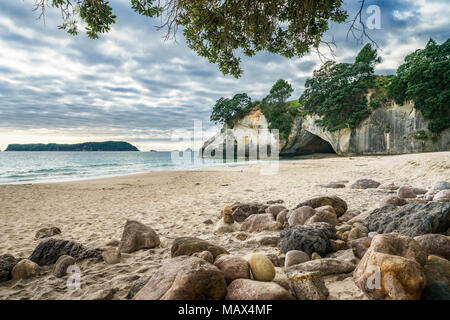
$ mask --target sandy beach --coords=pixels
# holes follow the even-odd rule
[[[371,189],[359,190],[348,187],[357,179],[370,178],[382,183],[389,182],[423,188],[431,188],[437,181],[450,181],[450,152],[389,156],[351,157],[330,157],[281,161],[278,173],[274,175],[260,175],[260,168],[265,164],[211,168],[205,170],[189,171],[159,172],[112,178],[72,182],[0,186],[0,254],[11,254],[17,257],[28,257],[41,240],[34,239],[36,231],[44,227],[57,226],[63,232],[55,238],[72,240],[89,247],[102,248],[112,240],[120,240],[126,219],[137,220],[152,227],[160,235],[161,245],[156,248],[122,255],[121,262],[113,265],[86,260],[80,264],[82,272],[82,287],[78,290],[66,289],[66,278],[57,278],[53,275],[51,266],[43,267],[41,276],[29,279],[11,280],[0,284],[0,299],[124,299],[134,282],[139,278],[151,275],[161,264],[163,260],[170,258],[170,249],[173,239],[182,236],[191,236],[201,238],[224,247],[232,254],[244,256],[254,252],[277,253],[278,248],[254,244],[251,240],[255,235],[244,241],[240,241],[231,234],[214,234],[214,225],[219,219],[221,209],[236,202],[262,202],[281,199],[287,208],[292,208],[302,201],[321,195],[337,195],[347,202],[349,209],[357,209],[364,212],[376,207],[387,194],[387,190]],[[364,299],[363,295],[349,279],[330,278],[325,281],[331,293],[329,299]],[[344,189],[327,189],[318,185],[341,180],[348,181]],[[214,224],[204,224],[210,218]]]

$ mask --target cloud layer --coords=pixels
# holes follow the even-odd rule
[[[201,120],[209,135],[216,130],[208,120],[213,105],[218,98],[245,91],[255,99],[262,98],[277,79],[283,78],[291,82],[295,89],[293,98],[297,98],[302,92],[305,81],[321,63],[316,54],[309,54],[302,58],[289,59],[264,53],[243,60],[244,76],[239,79],[223,75],[205,59],[197,56],[185,45],[182,35],[178,35],[177,42],[162,40],[163,32],[154,30],[159,21],[139,16],[132,11],[128,1],[113,2],[113,7],[118,19],[111,32],[97,40],[90,40],[82,33],[74,38],[56,28],[60,21],[58,11],[49,9],[45,21],[36,19],[38,15],[32,11],[33,1],[0,1],[0,148],[4,149],[8,143],[47,142],[78,142],[90,140],[118,139],[133,142],[142,149],[170,149],[178,144],[170,141],[173,129],[193,128],[194,120]],[[424,46],[430,36],[440,42],[449,38],[450,14],[446,1],[424,1],[369,1],[368,5],[374,4],[381,6],[382,30],[371,30],[371,35],[380,45],[384,61],[376,70],[381,73],[393,73],[406,54]],[[362,45],[346,38],[348,25],[333,24],[325,39],[334,38],[337,46],[337,61],[351,61]],[[351,1],[344,6],[354,15],[359,2]]]

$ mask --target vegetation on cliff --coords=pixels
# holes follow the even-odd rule
[[[47,144],[10,144],[5,151],[139,151],[136,147],[127,142],[115,141],[108,141],[104,142],[89,142],[77,144],[57,144],[53,143]]]
[[[425,48],[416,51],[405,57],[405,61],[397,70],[397,75],[393,78],[392,83],[388,88],[388,93],[391,98],[395,99],[396,103],[401,104],[408,100],[413,100],[416,109],[420,110],[425,118],[430,119],[428,129],[432,132],[439,132],[450,127],[450,39],[440,45],[431,39]]]

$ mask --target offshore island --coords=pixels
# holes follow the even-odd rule
[[[108,141],[104,142],[88,142],[76,144],[57,144],[53,143],[45,144],[10,144],[5,151],[140,151],[136,147],[127,142],[119,141]]]

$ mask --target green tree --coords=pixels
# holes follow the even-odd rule
[[[424,117],[430,120],[428,129],[433,132],[439,132],[450,127],[450,39],[439,45],[434,40],[430,39],[425,48],[414,52],[407,56],[403,64],[398,67],[396,77],[392,80],[392,84],[388,88],[388,93],[398,104],[402,104],[408,100],[413,100],[415,108],[421,111]]]
[[[231,99],[222,97],[217,100],[210,117],[211,121],[217,124],[226,124],[231,127],[232,127],[235,120],[240,118],[246,115],[250,110],[252,106],[252,102],[250,97],[244,93],[237,94]]]
[[[269,123],[269,129],[278,129],[281,138],[286,139],[290,133],[294,117],[296,113],[296,110],[288,107],[287,99],[292,95],[293,89],[291,85],[286,81],[280,78],[272,87],[268,96],[265,97],[262,101],[260,107],[267,120]]]
[[[217,64],[223,73],[239,77],[242,73],[239,55],[254,56],[257,52],[266,51],[286,57],[302,56],[312,48],[318,49],[323,35],[328,29],[330,22],[343,23],[348,15],[342,8],[343,0],[231,0],[224,1],[213,0],[130,0],[132,9],[139,14],[149,17],[161,17],[163,21],[161,28],[167,27],[167,37],[174,35],[180,26],[189,47],[199,55],[205,57],[212,63]],[[63,21],[59,28],[64,29],[73,35],[78,33],[79,19],[86,24],[86,30],[89,37],[98,38],[99,34],[109,31],[116,18],[107,0],[36,0],[36,9],[44,13],[47,6],[60,9]]]
[[[318,123],[327,128],[330,132],[345,128],[354,128],[371,112],[367,105],[367,97],[368,89],[373,83],[375,79],[374,72],[374,65],[381,60],[378,57],[375,49],[369,44],[362,49],[357,56],[354,63],[338,63],[331,61],[326,62],[319,70],[315,70],[313,74],[313,78],[307,80],[305,84],[305,90],[300,98],[304,103],[304,108],[307,113],[322,116]]]

